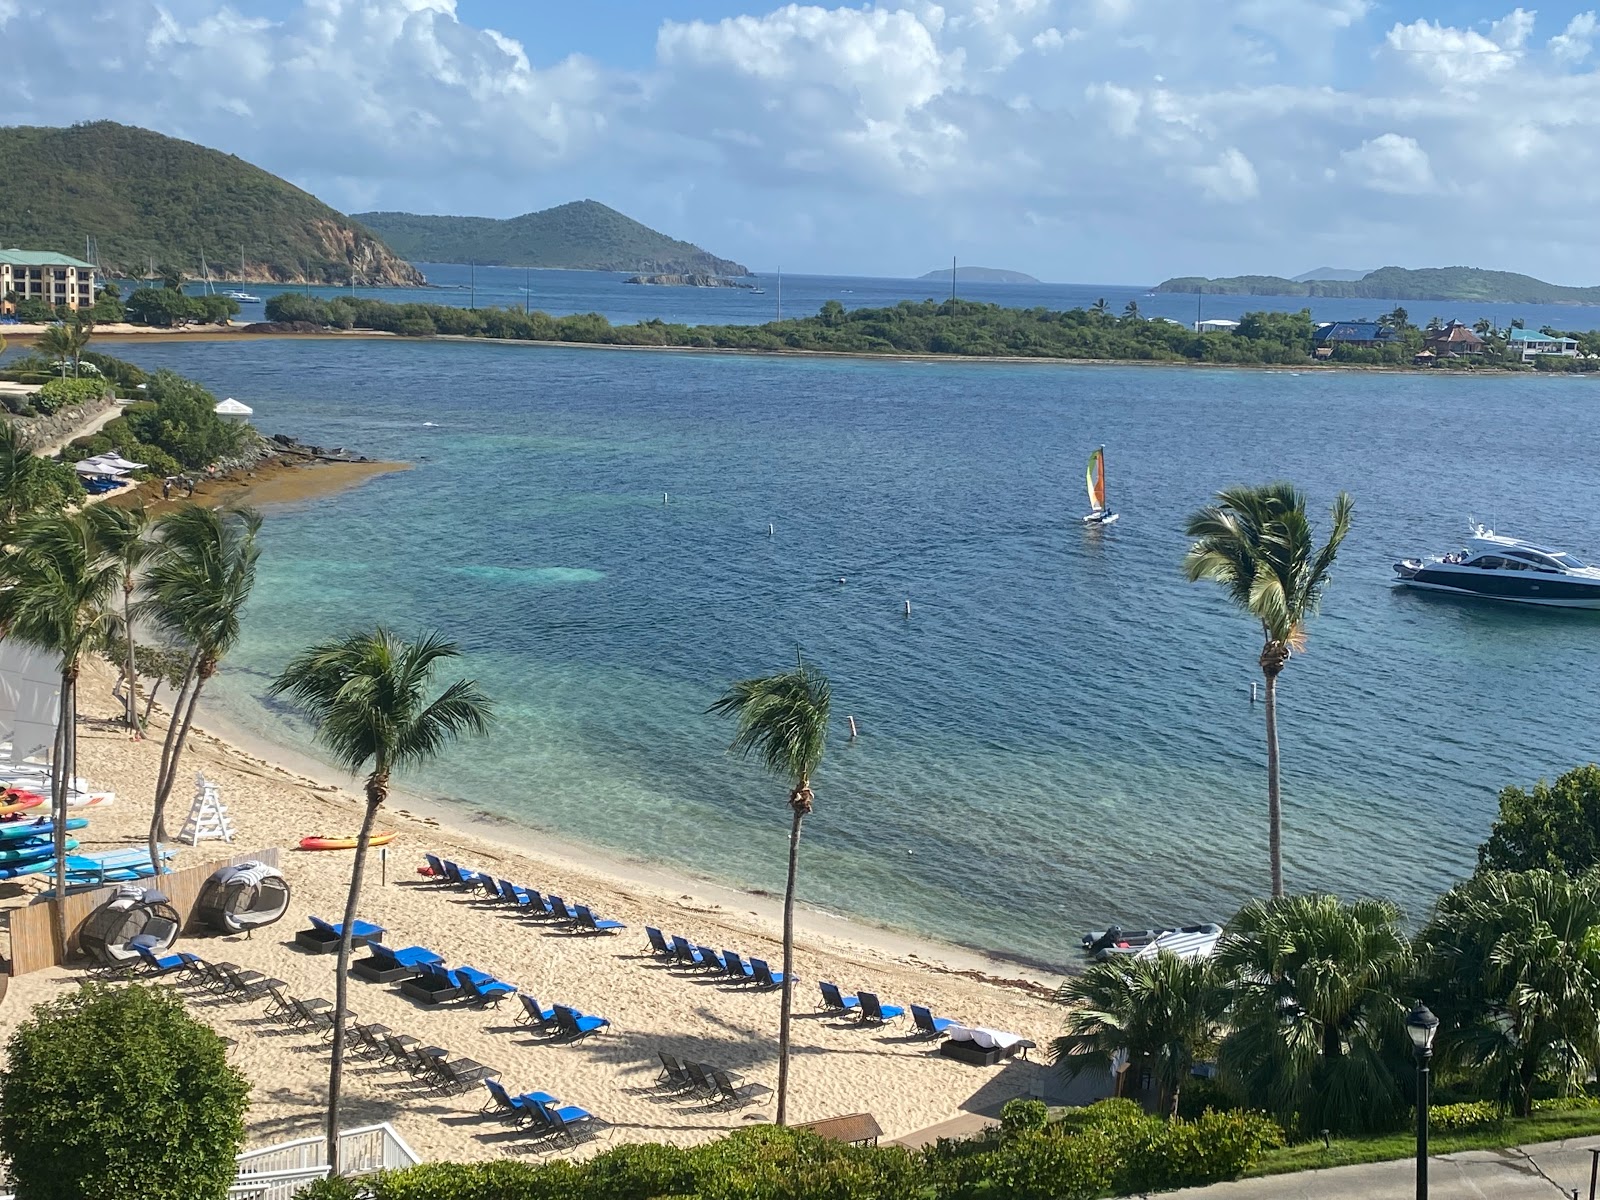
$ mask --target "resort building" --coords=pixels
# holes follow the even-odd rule
[[[1336,345],[1347,345],[1361,347],[1377,347],[1389,345],[1398,341],[1397,336],[1393,330],[1374,321],[1345,321],[1323,323],[1313,332],[1314,357],[1324,359],[1331,356]]]
[[[1575,339],[1545,334],[1520,328],[1512,328],[1508,335],[1508,349],[1514,353],[1518,353],[1524,362],[1540,355],[1554,355],[1566,357],[1577,357],[1579,353],[1578,343]]]
[[[1483,340],[1470,328],[1458,321],[1453,322],[1426,335],[1424,339],[1424,350],[1438,358],[1482,355],[1485,347]]]
[[[1237,329],[1240,324],[1239,321],[1227,319],[1208,319],[1196,321],[1194,325],[1195,331],[1199,333],[1230,333]]]
[[[14,312],[15,301],[37,299],[53,306],[64,305],[72,309],[92,307],[95,299],[96,283],[94,265],[60,253],[0,248],[0,315]]]

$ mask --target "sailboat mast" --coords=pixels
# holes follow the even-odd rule
[[[956,298],[957,262],[957,258],[953,254],[952,259],[951,284],[951,291],[950,302],[952,316],[955,312]]]
[[[776,317],[778,321],[782,321],[782,273],[780,264],[777,273]]]

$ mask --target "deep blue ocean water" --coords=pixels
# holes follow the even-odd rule
[[[219,699],[232,721],[270,737],[301,741],[305,733],[262,700],[268,677],[309,640],[380,620],[407,632],[437,627],[465,644],[467,665],[501,706],[496,733],[413,784],[560,836],[747,885],[781,887],[786,827],[783,786],[724,753],[731,729],[703,712],[731,679],[786,667],[798,647],[833,676],[837,719],[804,842],[802,896],[817,904],[980,947],[1063,963],[1088,926],[1223,918],[1267,884],[1262,712],[1248,701],[1260,638],[1214,588],[1183,581],[1184,516],[1224,484],[1290,477],[1310,493],[1321,521],[1337,488],[1353,492],[1358,511],[1323,612],[1281,683],[1289,885],[1390,896],[1421,918],[1432,895],[1469,869],[1501,788],[1593,759],[1600,619],[1484,606],[1391,590],[1393,559],[1460,546],[1469,513],[1588,556],[1600,553],[1600,487],[1592,466],[1597,385],[1589,379],[778,359],[434,342],[268,340],[116,347],[146,366],[171,366],[255,407],[259,427],[418,464],[340,496],[272,510],[245,642],[220,675]],[[1119,524],[1084,530],[1083,460],[1104,442]]]

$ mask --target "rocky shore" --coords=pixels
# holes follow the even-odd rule
[[[635,275],[624,281],[629,284],[660,286],[676,286],[750,289],[753,285],[719,276],[703,274],[654,274],[650,275]]]

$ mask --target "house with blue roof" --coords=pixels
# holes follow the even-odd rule
[[[1522,361],[1526,362],[1539,355],[1555,355],[1565,357],[1576,357],[1580,354],[1578,344],[1575,339],[1514,327],[1508,333],[1508,350],[1520,355]]]
[[[1375,321],[1342,321],[1323,324],[1314,331],[1313,340],[1316,356],[1323,358],[1330,356],[1336,344],[1370,348],[1397,344],[1400,339],[1394,330]]]

